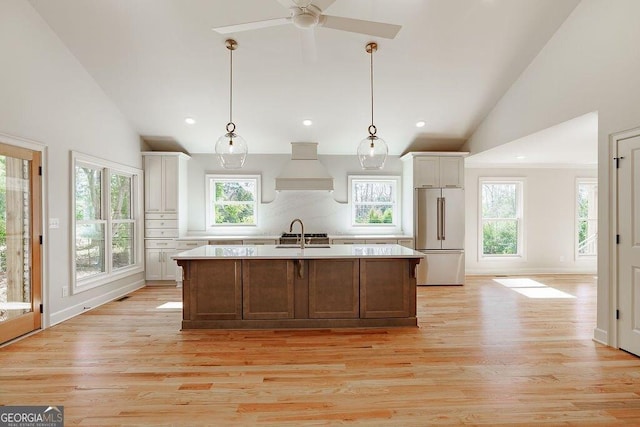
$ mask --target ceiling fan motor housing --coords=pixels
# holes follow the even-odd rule
[[[307,7],[299,8],[292,8],[292,21],[295,26],[302,29],[307,29],[312,27],[318,24],[319,20],[320,11],[318,9],[317,13],[312,4]]]

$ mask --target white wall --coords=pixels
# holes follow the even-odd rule
[[[513,140],[592,111],[598,111],[599,145],[598,151],[599,167],[599,205],[598,308],[595,338],[600,341],[610,343],[616,342],[609,334],[612,317],[609,305],[610,284],[609,277],[611,265],[610,259],[611,247],[609,192],[613,164],[609,150],[609,134],[640,126],[640,56],[638,48],[640,41],[640,27],[637,22],[640,11],[640,2],[636,0],[583,0],[576,8],[540,53],[482,123],[463,148],[473,154]]]
[[[26,0],[2,0],[0,4],[0,51],[3,57],[0,72],[0,135],[0,141],[13,143],[25,138],[45,146],[44,183],[46,188],[45,207],[49,217],[60,219],[60,229],[45,230],[45,273],[44,282],[45,324],[50,318],[55,322],[81,312],[85,306],[91,306],[123,293],[139,285],[143,278],[141,274],[69,297],[62,298],[62,287],[70,288],[70,265],[72,241],[69,231],[72,219],[70,211],[70,149],[119,163],[140,168],[141,162],[139,137],[104,93],[34,10]]]
[[[576,179],[597,177],[597,169],[577,169],[565,168],[561,169],[491,168],[466,168],[465,172],[466,223],[465,261],[467,274],[524,274],[547,273],[595,273],[597,267],[595,258],[575,258],[575,221]],[[487,177],[507,177],[524,179],[523,200],[523,258],[500,258],[488,259],[479,257],[479,179]]]
[[[264,154],[249,154],[245,165],[239,174],[260,174],[262,183],[262,203],[259,207],[259,225],[255,227],[222,227],[214,232],[205,232],[205,173],[227,174],[231,171],[221,169],[214,154],[194,154],[188,164],[189,212],[189,233],[223,234],[276,235],[288,230],[289,223],[294,218],[301,218],[305,225],[305,232],[326,232],[330,234],[398,234],[402,233],[402,227],[350,227],[350,212],[348,203],[348,175],[364,175],[356,156],[334,155],[322,155],[318,157],[334,180],[334,192],[321,192],[275,191],[275,179],[279,174],[286,162],[290,160],[290,155]],[[375,175],[402,175],[402,161],[396,156],[389,156],[382,171],[376,171]]]

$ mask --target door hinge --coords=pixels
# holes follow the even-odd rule
[[[43,311],[43,304],[40,304],[39,307],[40,312],[42,315]]]
[[[617,308],[616,313],[616,318],[617,320],[620,319],[620,312]]]
[[[43,243],[43,237],[41,234],[39,237],[39,244],[42,245]]]
[[[39,176],[42,176],[42,166],[39,166],[38,168],[38,172]]]
[[[618,233],[616,236],[616,244],[620,244],[620,236]]]
[[[620,160],[624,159],[624,157],[622,156],[618,157],[614,157],[613,159],[615,160],[616,164],[616,169],[618,169],[620,165]]]

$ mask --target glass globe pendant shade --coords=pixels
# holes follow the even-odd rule
[[[246,141],[239,135],[234,132],[228,132],[219,138],[215,146],[215,152],[222,167],[226,169],[238,169],[242,168],[247,157],[248,149]]]
[[[382,139],[374,135],[369,135],[359,143],[357,151],[358,156],[362,169],[367,170],[379,170],[383,168],[388,154],[388,148],[386,142]]]

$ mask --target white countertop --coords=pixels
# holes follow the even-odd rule
[[[277,240],[282,236],[278,235],[188,235],[177,238],[178,241],[193,240],[215,240],[219,241],[238,240],[247,240],[270,239]],[[397,234],[385,235],[378,235],[368,234],[364,235],[338,234],[327,235],[331,239],[413,239],[414,236]]]
[[[280,248],[275,245],[234,245],[224,246],[205,245],[173,255],[171,259],[180,260],[211,259],[321,259],[356,258],[423,258],[424,254],[396,244],[378,245],[325,245],[325,247],[305,247],[304,251],[297,247],[288,247]]]

